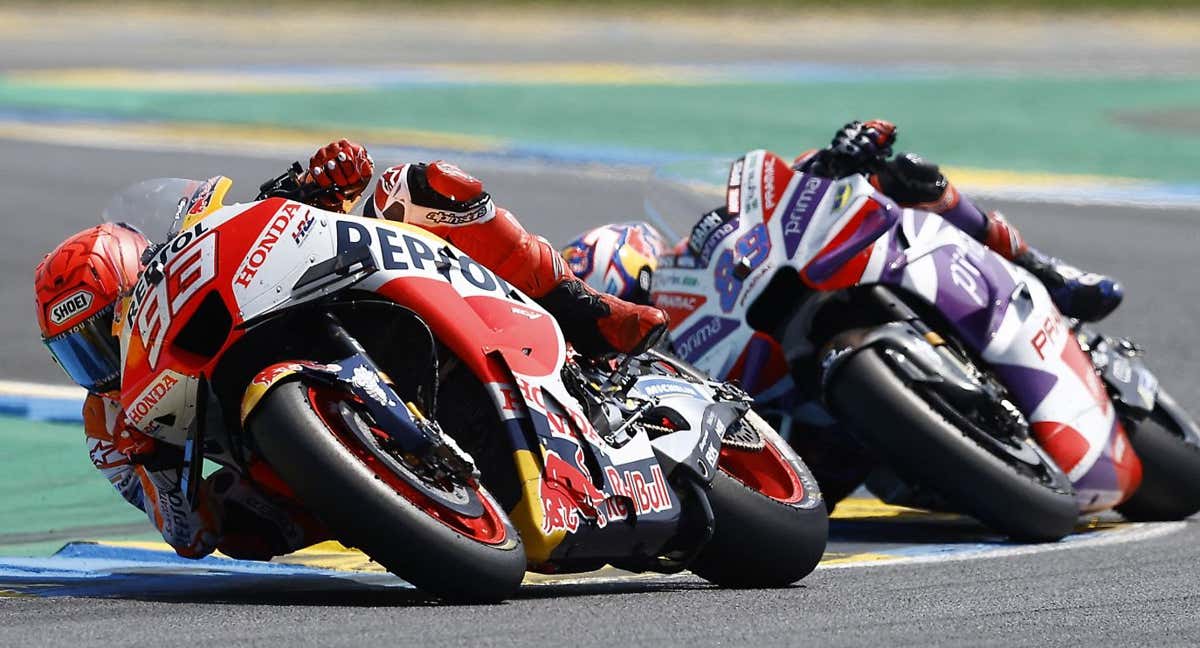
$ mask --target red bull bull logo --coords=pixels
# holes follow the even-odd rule
[[[605,474],[615,494],[609,498],[593,485],[585,465],[582,450],[577,450],[575,454],[576,465],[571,464],[552,451],[547,451],[545,459],[545,475],[541,487],[544,516],[541,529],[547,533],[562,530],[575,533],[585,520],[592,520],[602,529],[610,522],[627,519],[630,513],[641,515],[670,510],[673,506],[669,488],[660,466],[651,466],[649,478],[641,470],[619,471],[612,467],[605,467]]]
[[[545,533],[562,530],[573,533],[577,531],[583,518],[596,520],[601,527],[607,525],[607,518],[596,508],[605,501],[605,494],[595,487],[585,466],[582,450],[578,448],[575,453],[575,465],[565,460],[552,450],[545,452],[545,469],[540,491],[544,512],[542,528]]]

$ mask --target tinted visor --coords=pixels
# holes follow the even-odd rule
[[[43,341],[56,361],[76,383],[93,392],[109,391],[118,387],[121,367],[120,362],[119,341],[111,333],[114,307],[111,305],[73,328]]]

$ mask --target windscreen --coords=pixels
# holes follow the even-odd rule
[[[176,234],[189,208],[197,198],[197,193],[207,186],[211,186],[210,182],[177,178],[157,178],[139,182],[120,191],[112,197],[101,216],[102,221],[127,224],[139,230],[153,243],[163,243]]]

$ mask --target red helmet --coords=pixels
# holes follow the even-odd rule
[[[141,268],[141,256],[150,243],[139,231],[124,224],[105,223],[75,234],[61,243],[40,262],[35,271],[35,285],[38,321],[43,340],[55,360],[75,382],[93,392],[111,391],[120,385],[120,361],[119,342],[112,332],[114,308],[122,295],[134,286]]]

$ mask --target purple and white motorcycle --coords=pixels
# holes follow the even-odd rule
[[[834,181],[793,171],[787,162],[762,150],[736,160],[718,192],[677,178],[659,177],[647,197],[647,208],[660,218],[694,217],[724,196],[722,207],[706,212],[687,239],[643,268],[630,262],[648,257],[644,249],[623,250],[643,237],[618,237],[615,245],[599,246],[593,231],[564,250],[571,265],[584,279],[627,275],[640,279],[653,270],[651,300],[670,314],[672,347],[679,356],[721,380],[739,380],[756,398],[760,410],[780,424],[817,475],[856,475],[844,484],[821,483],[832,503],[858,486],[869,471],[867,486],[888,502],[962,512],[1017,540],[1052,541],[1071,533],[1080,514],[1114,508],[1135,520],[1179,519],[1200,510],[1200,429],[1159,385],[1134,344],[1105,337],[1059,314],[1043,284],[934,214],[900,207],[858,174]],[[821,437],[820,429],[851,433],[858,443]],[[835,468],[849,457],[860,471]],[[618,234],[631,226],[609,226]]]

